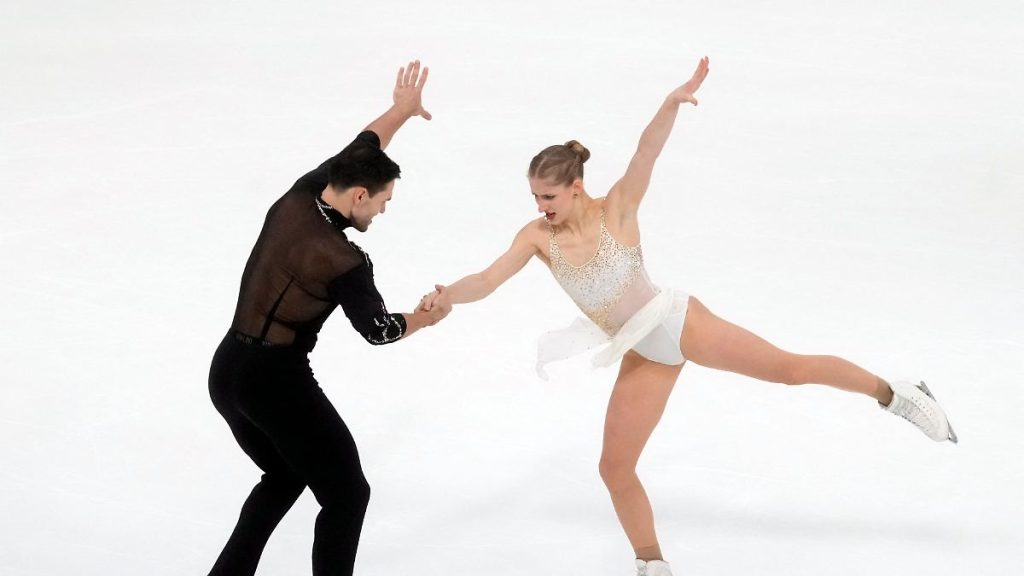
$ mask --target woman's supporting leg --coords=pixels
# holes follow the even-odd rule
[[[792,354],[780,349],[743,328],[721,319],[712,313],[695,298],[690,298],[680,345],[684,358],[706,367],[737,373],[765,381],[796,385],[814,383],[871,396],[886,406],[892,399],[892,391],[885,381],[847,360],[834,356]]]
[[[655,531],[652,508],[645,491],[636,473],[637,462],[652,432],[659,421],[682,366],[669,366],[648,361],[631,350],[623,357],[619,374],[609,402],[605,423],[603,448],[599,467],[601,476],[607,487],[620,522],[638,558],[645,560],[661,559],[661,553]]]

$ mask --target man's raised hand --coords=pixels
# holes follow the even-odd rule
[[[393,94],[394,104],[405,111],[411,116],[421,116],[427,120],[431,120],[432,115],[423,108],[421,99],[422,91],[429,74],[429,68],[421,68],[420,61],[411,61],[407,67],[401,67],[398,73]]]

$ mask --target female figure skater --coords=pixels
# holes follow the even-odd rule
[[[638,576],[670,576],[671,572],[662,555],[655,532],[651,506],[634,467],[663,410],[685,360],[771,382],[795,385],[816,383],[872,397],[886,410],[910,421],[934,441],[957,440],[942,410],[924,385],[886,381],[844,359],[833,356],[803,355],[783,351],[748,331],[716,316],[695,298],[678,291],[658,290],[644,270],[637,213],[649,183],[654,165],[667,140],[682,103],[698,104],[694,95],[708,73],[708,59],[704,57],[688,82],[671,92],[641,136],[638,147],[624,175],[602,199],[589,196],[583,185],[583,166],[590,152],[576,141],[548,147],[532,159],[528,172],[529,184],[542,217],[521,228],[509,250],[483,271],[463,278],[447,287],[439,286],[421,300],[421,309],[472,302],[482,299],[521,269],[533,255],[547,264],[555,278],[591,322],[579,321],[568,329],[544,335],[540,342],[538,369],[543,374],[543,364],[606,342],[608,346],[595,357],[595,365],[607,365],[622,358],[607,410],[599,469],[621,524],[635,552]]]

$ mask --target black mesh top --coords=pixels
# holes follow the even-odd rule
[[[263,228],[244,269],[237,306],[232,324],[232,330],[274,345],[295,345],[308,351],[313,349],[320,327],[339,304],[356,330],[371,344],[385,344],[400,340],[406,329],[405,318],[400,314],[389,314],[373,280],[373,265],[368,255],[348,239],[344,230],[352,223],[319,198],[328,183],[329,159],[301,178],[268,211]],[[379,136],[366,130],[337,155],[341,156],[356,146],[380,146]]]

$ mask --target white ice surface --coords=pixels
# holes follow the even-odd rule
[[[1024,9],[1017,1],[719,2],[290,2],[5,2],[0,19],[0,367],[0,575],[204,575],[221,548],[259,471],[237,447],[206,395],[208,360],[231,319],[240,273],[268,206],[302,173],[333,153],[388,106],[396,67],[418,56],[432,69],[424,101],[434,121],[410,120],[388,150],[404,171],[388,213],[356,239],[373,255],[382,292],[395,311],[409,310],[432,282],[448,282],[488,264],[536,212],[523,175],[530,157],[545,146],[575,137],[591,148],[587,188],[600,196],[623,170],[641,131],[663,99],[706,53],[712,66],[697,107],[682,110],[641,212],[648,268],[657,283],[689,290],[719,314],[792,351],[840,354],[883,376],[925,379],[947,409],[962,443],[936,445],[867,400],[816,386],[794,390],[688,365],[639,468],[655,506],[662,547],[680,575],[1004,575],[1024,571],[1024,443],[1019,432],[1024,408],[1024,143],[1021,104],[1024,87]],[[554,368],[547,384],[532,373],[536,336],[570,321],[577,312],[540,263],[533,263],[489,299],[398,345],[371,349],[338,312],[325,329],[312,361],[321,383],[355,434],[373,493],[357,565],[358,574],[630,574],[631,552],[597,473],[603,414],[615,370],[590,371],[584,358]],[[307,574],[316,501],[306,492],[269,542],[259,574]]]

